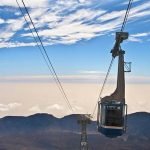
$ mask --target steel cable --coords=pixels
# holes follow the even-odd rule
[[[42,55],[53,77],[53,78],[58,86],[59,89],[67,103],[68,106],[71,111],[73,112],[73,109],[70,103],[66,93],[65,92],[63,87],[54,68],[52,63],[50,59],[44,46],[40,36],[39,35],[37,30],[34,24],[34,22],[33,22],[28,10],[23,0],[22,1],[22,3],[29,18],[35,32],[40,43],[40,45],[39,44],[29,24],[29,23],[26,18],[17,0],[16,1],[17,3],[22,14],[23,14],[25,21],[26,21],[29,28],[36,43],[38,47],[39,48]],[[41,47],[39,46],[41,45]],[[42,50],[43,48],[43,52]]]

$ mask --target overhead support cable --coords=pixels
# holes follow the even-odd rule
[[[16,0],[17,3],[21,13],[22,13],[22,14],[24,18],[31,33],[33,38],[34,38],[35,41],[37,46],[39,49],[46,64],[49,70],[50,71],[53,78],[56,84],[58,84],[56,79],[54,75],[48,62],[47,61],[45,56],[39,43],[38,42],[38,41],[35,36],[33,32],[31,26],[30,28],[30,24],[26,18],[26,17],[22,9],[21,8],[20,3],[19,5],[18,0]],[[58,87],[61,92],[60,86],[58,86]]]
[[[71,111],[72,113],[73,111],[73,109],[70,103],[66,93],[65,92],[63,87],[54,68],[54,67],[48,55],[44,45],[35,26],[33,21],[27,8],[23,0],[22,1],[22,3],[24,7],[30,21],[30,22],[32,25],[38,39],[38,41],[35,36],[36,35],[34,35],[29,23],[25,16],[25,15],[22,10],[17,0],[16,1],[21,12],[22,13],[25,20],[29,28],[36,43],[38,47],[39,48],[42,55],[47,66],[53,77],[53,78],[55,81],[57,85],[65,100],[68,106],[68,107]]]
[[[16,0],[18,6],[20,11],[22,14],[26,23],[27,23],[27,25],[32,35],[32,36],[34,39],[36,43],[36,44],[40,51],[43,57],[44,61],[45,61],[47,66],[51,72],[52,75],[54,73],[52,72],[50,67],[45,57],[41,47],[40,48],[40,43],[39,45],[38,41],[35,36],[33,32],[27,19],[26,18],[26,17],[22,9],[21,8],[20,3],[19,5],[18,0]],[[54,77],[54,79],[55,79],[55,78]]]
[[[128,19],[129,13],[130,12],[133,0],[129,0],[129,1],[125,15],[121,28],[121,30],[119,31],[123,32]]]

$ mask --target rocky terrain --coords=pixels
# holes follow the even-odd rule
[[[58,119],[51,115],[47,114],[37,114],[26,117],[12,116],[8,116],[0,119],[0,150],[79,150],[80,140],[80,127],[77,123],[77,119],[79,118],[79,115],[75,115],[65,116],[64,118]],[[146,150],[150,150],[150,113],[142,112],[132,114],[128,115],[128,122],[127,133],[120,137],[114,138],[108,138],[101,134],[97,132],[96,122],[93,121],[88,127],[88,137],[90,150]]]

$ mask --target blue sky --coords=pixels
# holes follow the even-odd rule
[[[78,74],[87,73],[106,72],[111,58],[110,50],[113,46],[115,38],[114,36],[115,32],[120,30],[128,0],[86,0],[38,0],[38,2],[35,0],[30,1],[24,0],[30,12],[32,18],[45,46],[57,73],[62,75],[67,74]],[[42,57],[38,48],[37,48],[25,21],[19,10],[15,0],[2,0],[0,7],[0,33],[1,31],[0,40],[0,69],[1,67],[0,75],[5,76],[36,75],[47,75],[49,72]],[[125,29],[130,35],[129,40],[123,43],[122,47],[126,52],[126,61],[132,61],[132,75],[140,75],[149,76],[150,74],[149,66],[150,46],[150,30],[149,26],[150,20],[150,2],[146,0],[134,0],[134,2],[130,14],[128,22]],[[22,6],[21,0],[18,0],[19,4]],[[111,71],[115,73],[115,70]]]

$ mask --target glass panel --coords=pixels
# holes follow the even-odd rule
[[[100,117],[101,115],[100,121],[101,119],[101,125],[105,125],[105,111],[106,107],[105,109],[106,106],[105,105],[101,105],[101,113]]]
[[[106,112],[105,125],[108,126],[115,126],[119,127],[123,126],[123,119],[124,119],[123,115],[123,111],[121,106],[115,106],[111,105],[113,106],[106,106],[106,110],[105,114]]]

